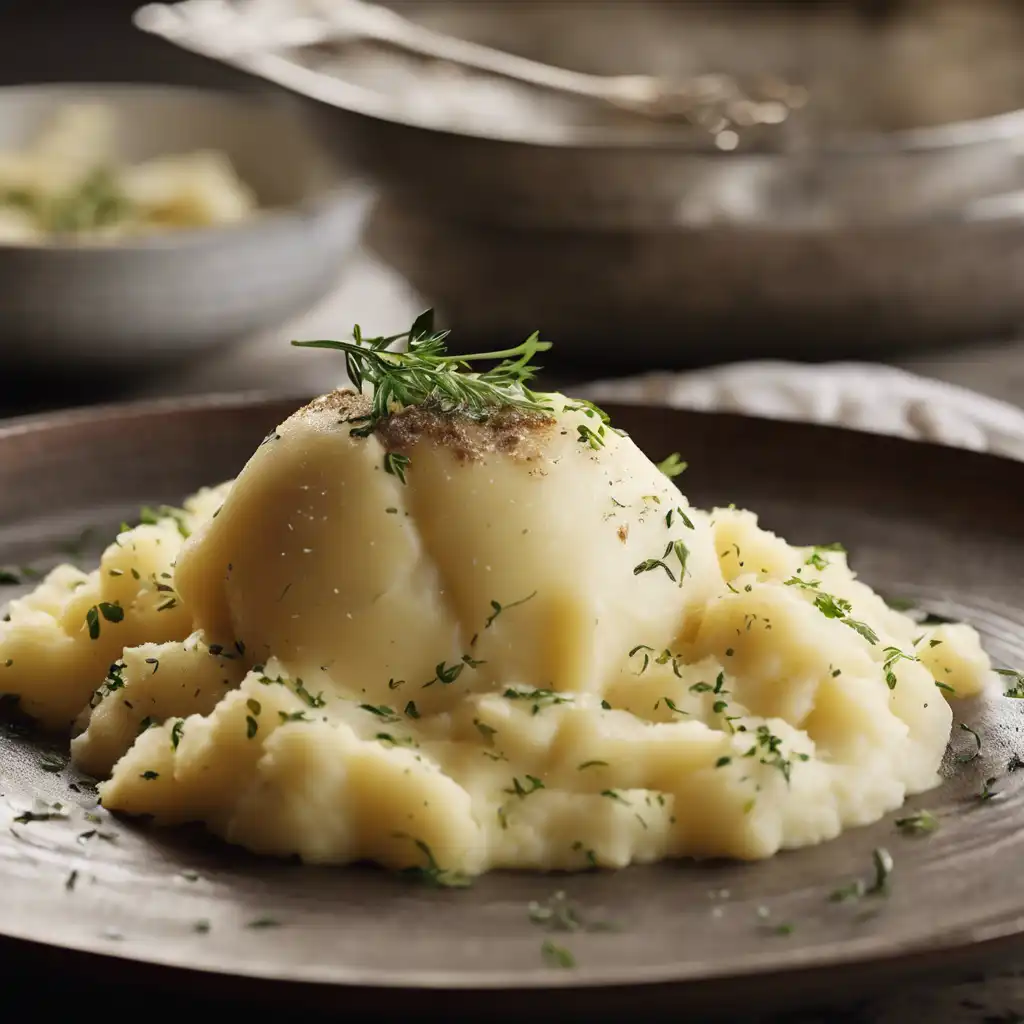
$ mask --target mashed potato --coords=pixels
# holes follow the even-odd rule
[[[208,227],[238,222],[255,214],[258,205],[254,193],[240,180],[226,155],[213,151],[166,155],[126,166],[117,159],[117,125],[114,107],[99,103],[73,103],[59,109],[26,150],[0,153],[0,244],[43,244],[56,238],[95,242],[108,242],[175,229]]]
[[[366,438],[352,431],[369,402],[343,390],[299,410],[266,439],[234,482],[191,498],[183,511],[120,534],[93,574],[60,567],[0,625],[0,686],[49,728],[78,724],[72,752],[80,767],[100,776],[105,807],[170,823],[199,820],[225,839],[258,852],[336,865],[366,858],[396,869],[422,867],[451,878],[496,868],[585,869],[692,856],[754,859],[835,837],[846,827],[872,822],[933,784],[951,731],[950,700],[981,692],[992,673],[974,630],[958,625],[923,631],[857,580],[841,550],[793,547],[738,509],[697,510],[630,439],[610,429],[595,436],[593,410],[553,394],[550,416],[507,408],[482,422],[414,407],[395,413]]]

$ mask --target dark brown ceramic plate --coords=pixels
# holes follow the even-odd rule
[[[756,864],[675,864],[575,876],[494,875],[465,890],[425,888],[368,868],[329,870],[258,860],[190,831],[162,832],[90,812],[90,787],[43,742],[8,726],[0,737],[0,954],[24,964],[100,969],[108,977],[145,977],[172,986],[341,1011],[412,1012],[460,1007],[493,1018],[546,1010],[599,1017],[611,1012],[744,1011],[864,991],[918,971],[959,972],[1024,948],[1024,890],[1018,871],[1024,855],[1024,771],[1012,771],[1024,749],[1024,702],[997,698],[958,711],[981,739],[981,756],[960,764],[975,749],[970,734],[955,728],[944,785],[910,804],[940,815],[938,832],[909,838],[888,819],[827,844]],[[683,485],[696,504],[735,502],[759,510],[765,524],[803,543],[844,541],[861,576],[888,596],[976,624],[998,664],[1024,664],[1024,541],[1019,514],[1024,465],[976,454],[837,430],[736,417],[625,407],[609,411],[655,457],[679,449],[691,463]],[[263,435],[294,408],[295,402],[234,397],[102,409],[16,421],[0,430],[0,564],[45,566],[87,527],[97,527],[95,548],[70,554],[84,559],[142,504],[177,501],[195,488],[234,475]],[[590,920],[616,922],[615,930],[548,933],[528,914],[528,904],[562,888]],[[872,878],[872,850],[888,848],[894,862],[890,894],[834,903],[828,896],[855,878]],[[34,798],[64,804],[68,817],[20,824],[15,816]],[[540,954],[545,938],[572,952],[576,968],[548,968]]]

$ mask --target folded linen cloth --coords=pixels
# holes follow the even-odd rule
[[[743,413],[773,418],[828,424],[955,446],[1024,460],[1024,410],[952,384],[927,378],[893,367],[867,363],[832,363],[811,365],[771,361],[752,361],[685,373],[653,373],[631,378],[599,381],[575,390],[593,400],[657,404],[698,410]]]

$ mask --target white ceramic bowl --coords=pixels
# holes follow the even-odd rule
[[[364,187],[346,179],[305,119],[302,107],[288,97],[159,86],[113,85],[46,85],[0,88],[0,151],[21,149],[51,114],[66,103],[97,100],[116,110],[123,161],[208,149],[226,152],[243,181],[257,193],[261,215],[231,226],[179,231],[112,244],[0,245],[0,367],[23,363],[128,368],[186,358],[206,348],[280,326],[333,289],[358,238],[370,199]]]

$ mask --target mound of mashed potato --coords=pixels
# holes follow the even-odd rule
[[[59,567],[0,624],[0,686],[49,729],[74,729],[74,761],[98,778],[105,807],[167,824],[199,820],[224,839],[260,853],[335,865],[359,860],[468,876],[496,868],[577,870],[686,857],[758,858],[835,837],[846,827],[870,823],[934,784],[951,729],[950,700],[980,693],[992,675],[976,633],[964,624],[922,628],[856,580],[841,549],[792,547],[742,509],[696,509],[628,437],[609,429],[597,437],[593,409],[552,394],[550,415],[507,408],[482,423],[415,407],[390,415],[368,438],[354,435],[352,420],[368,411],[365,397],[339,390],[299,410],[263,442],[234,482],[206,491],[118,536],[92,574]]]

